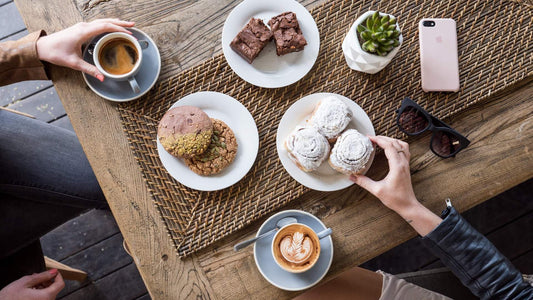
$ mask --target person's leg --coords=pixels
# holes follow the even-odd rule
[[[380,299],[383,282],[383,275],[361,268],[357,267],[345,272],[330,281],[309,290],[294,299],[296,300],[333,299],[340,300],[344,299],[357,300],[376,300]]]
[[[38,239],[42,235],[89,208],[104,208],[108,205],[75,134],[67,130],[39,121],[0,110],[0,218],[3,227],[0,231],[0,257],[6,256]]]

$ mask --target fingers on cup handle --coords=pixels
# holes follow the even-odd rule
[[[77,62],[77,65],[73,67],[75,69],[92,76],[96,78],[100,81],[103,82],[104,80],[104,76],[98,70],[95,66],[81,59]]]
[[[106,18],[102,19],[98,19],[93,21],[93,23],[109,23],[120,26],[125,27],[133,27],[135,24],[135,22],[131,21],[127,21],[121,20],[117,18]]]

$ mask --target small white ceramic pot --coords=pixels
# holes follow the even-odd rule
[[[375,74],[387,66],[394,56],[398,53],[403,41],[403,37],[400,33],[399,40],[400,44],[391,51],[385,56],[381,56],[364,51],[361,46],[357,34],[357,26],[363,22],[369,17],[373,15],[376,11],[368,11],[360,16],[353,24],[346,36],[343,42],[342,47],[346,62],[351,69],[371,74]],[[398,22],[396,25],[397,29],[401,32]],[[380,13],[380,16],[384,16],[387,14]],[[395,16],[389,15],[391,18]]]

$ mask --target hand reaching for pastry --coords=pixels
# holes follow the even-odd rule
[[[374,195],[382,201],[384,205],[393,210],[398,211],[409,207],[418,202],[415,196],[411,182],[409,165],[410,153],[408,144],[399,140],[383,136],[369,136],[371,141],[384,149],[389,165],[389,172],[385,178],[380,181],[375,181],[363,175],[351,176],[350,179]]]
[[[23,277],[13,282],[0,290],[0,299],[21,300],[51,300],[55,299],[58,293],[64,288],[65,284],[63,278],[56,268],[45,272],[44,272]]]
[[[412,186],[410,173],[409,162],[410,158],[409,145],[403,141],[383,136],[369,137],[372,142],[384,149],[389,165],[389,172],[385,178],[379,181],[375,181],[363,175],[352,175],[350,179],[377,197],[384,205],[393,210],[406,220],[420,235],[424,236],[436,227],[442,220],[419,202],[416,197]]]
[[[39,59],[54,64],[67,67],[81,71],[103,81],[104,77],[97,69],[94,65],[89,64],[82,59],[82,44],[91,38],[97,35],[108,32],[122,32],[132,34],[124,27],[133,27],[136,23],[114,19],[99,19],[88,23],[84,22],[78,23],[61,31],[39,38],[37,42],[37,51]]]

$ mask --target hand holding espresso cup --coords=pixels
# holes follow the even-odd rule
[[[140,88],[134,76],[139,72],[143,57],[142,51],[149,45],[146,41],[139,41],[131,35],[120,32],[115,32],[107,34],[98,40],[93,49],[88,52],[93,54],[93,60],[97,69],[107,78],[117,81],[128,81],[132,89],[136,93],[140,93]]]
[[[56,65],[68,67],[77,70],[81,71],[96,78],[102,82],[105,76],[94,66],[86,62],[82,59],[82,45],[91,38],[100,34],[108,32],[119,32],[131,35],[131,32],[126,29],[135,25],[134,22],[123,21],[118,19],[99,19],[94,21],[86,23],[87,22],[78,23],[70,27],[50,35],[40,37],[37,42],[37,52],[39,59]]]

